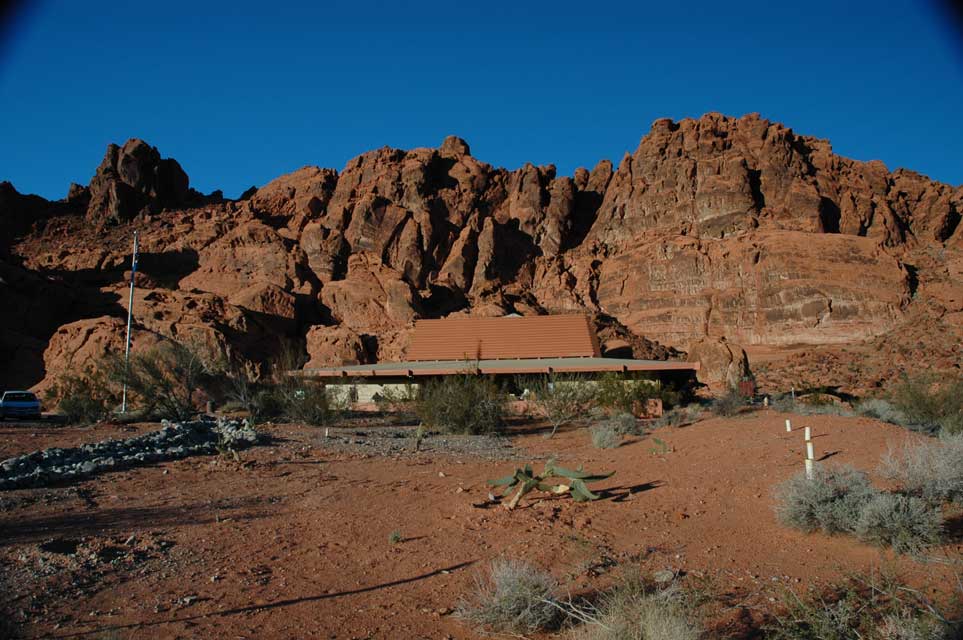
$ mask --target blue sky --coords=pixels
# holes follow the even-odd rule
[[[837,153],[861,160],[880,159],[892,169],[902,165],[955,185],[963,184],[963,48],[943,6],[920,1],[680,3],[656,2],[435,3],[319,2],[307,4],[175,1],[160,3],[40,2],[19,14],[0,35],[0,179],[11,180],[20,191],[63,198],[70,182],[88,183],[108,144],[140,136],[183,165],[196,189],[207,192],[221,187],[228,197],[309,163],[338,169],[361,152],[381,146],[437,146],[448,133],[466,138],[475,156],[500,167],[555,163],[560,174],[632,151],[657,117],[695,117],[712,110],[736,116],[756,111],[801,133],[831,139]]]

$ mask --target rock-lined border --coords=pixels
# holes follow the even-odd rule
[[[247,421],[205,418],[200,420],[178,423],[162,422],[163,427],[159,430],[121,440],[109,440],[73,448],[50,448],[8,459],[0,463],[0,490],[45,486],[66,480],[92,475],[102,471],[137,466],[155,462],[182,458],[194,455],[208,455],[224,449],[237,450],[256,444],[262,437]]]

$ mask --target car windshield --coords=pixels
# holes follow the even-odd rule
[[[8,392],[3,395],[3,400],[7,401],[26,402],[36,402],[36,397],[33,393],[25,392]]]

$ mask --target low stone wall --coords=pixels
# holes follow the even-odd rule
[[[0,463],[0,490],[43,486],[108,470],[138,466],[155,462],[216,453],[220,447],[237,450],[257,443],[261,436],[247,421],[207,418],[189,422],[177,423],[163,422],[160,430],[121,440],[109,440],[73,448],[51,448],[8,459]]]

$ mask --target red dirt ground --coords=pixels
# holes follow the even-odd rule
[[[799,588],[831,580],[845,573],[889,567],[931,595],[950,589],[951,574],[942,564],[922,564],[844,537],[803,534],[778,525],[772,511],[772,487],[802,468],[804,424],[814,429],[817,457],[871,471],[888,447],[918,437],[900,428],[863,418],[793,417],[795,431],[786,434],[783,415],[767,410],[731,418],[713,418],[682,428],[666,428],[611,450],[594,450],[585,429],[568,429],[549,441],[532,429],[512,435],[516,447],[540,457],[556,454],[562,464],[618,473],[596,487],[608,490],[602,501],[578,505],[565,498],[527,500],[513,513],[498,507],[478,508],[487,498],[486,479],[510,473],[516,463],[421,453],[389,458],[327,451],[317,429],[288,425],[265,427],[278,441],[242,453],[242,464],[215,457],[199,457],[102,475],[67,488],[12,491],[0,493],[0,561],[7,582],[2,604],[25,621],[22,633],[28,637],[197,638],[480,638],[450,613],[488,561],[502,553],[525,558],[549,570],[574,591],[603,586],[605,567],[638,558],[645,572],[669,569],[709,583],[758,612],[786,587]],[[19,426],[0,424],[0,459],[35,449],[133,435],[113,426],[85,428]],[[40,551],[40,543],[59,538],[80,541],[76,556]],[[936,552],[956,556],[962,551],[958,540]],[[393,530],[404,536],[398,544],[388,542]]]

